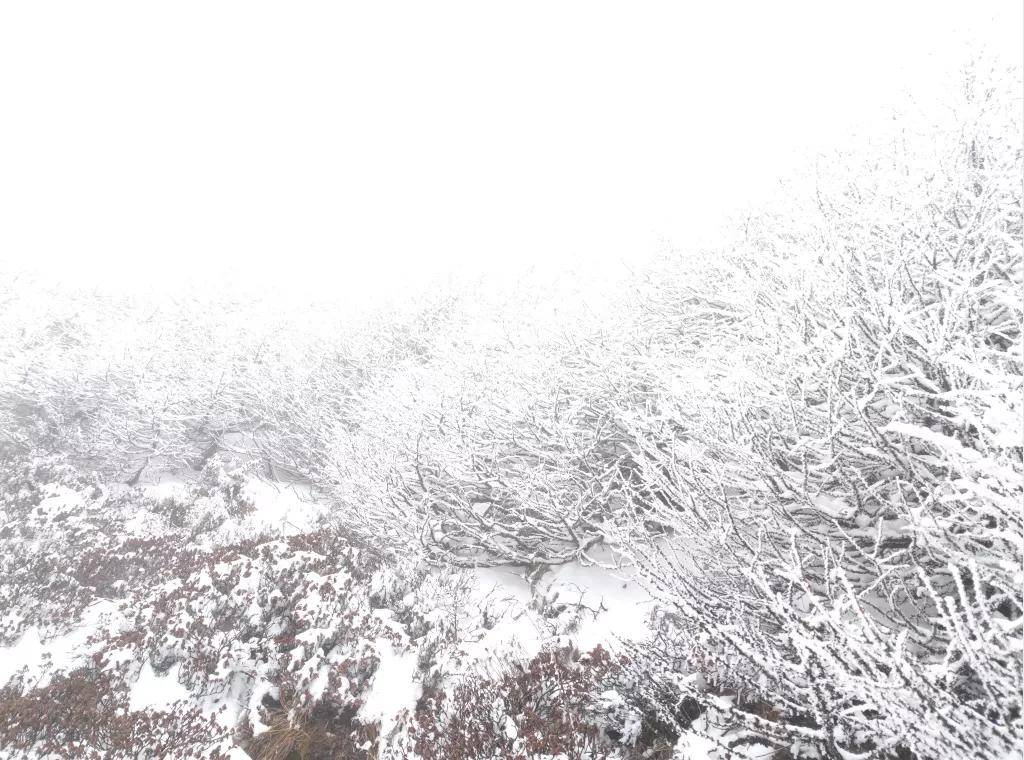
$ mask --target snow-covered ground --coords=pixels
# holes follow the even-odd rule
[[[97,546],[122,552],[110,572],[130,576],[127,567],[140,559],[126,550],[130,546],[160,546],[170,563],[134,577],[132,583],[113,582],[104,596],[81,584],[75,593],[91,595],[70,620],[62,618],[58,608],[44,616],[30,598],[20,600],[5,611],[6,630],[19,632],[0,647],[0,688],[26,695],[77,672],[98,672],[112,678],[110,698],[122,715],[161,715],[168,719],[191,710],[213,721],[222,735],[180,754],[221,751],[238,760],[263,736],[274,736],[271,706],[282,696],[280,666],[295,671],[289,679],[293,711],[336,696],[353,701],[359,723],[374,726],[381,758],[406,747],[417,703],[427,690],[453,694],[460,683],[482,674],[499,675],[510,662],[528,663],[546,649],[570,647],[585,653],[599,646],[612,653],[650,634],[652,601],[610,551],[599,552],[593,563],[569,562],[529,580],[523,567],[478,568],[462,571],[417,567],[415,561],[363,572],[357,551],[337,544],[341,564],[310,543],[323,539],[331,508],[300,487],[272,482],[218,464],[220,472],[200,480],[157,474],[133,489],[99,489],[65,477],[65,482],[35,482],[38,506],[4,512],[7,525],[32,523],[37,548],[59,549],[67,537],[89,533]],[[74,556],[52,558],[71,575],[79,573]]]

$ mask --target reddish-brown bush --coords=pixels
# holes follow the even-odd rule
[[[162,758],[172,753],[184,755],[204,753],[224,737],[225,731],[195,708],[178,709],[172,712],[139,711],[129,713],[126,694],[108,675],[96,670],[84,668],[55,678],[44,687],[32,689],[23,695],[13,686],[0,690],[0,746],[7,750],[31,751],[41,756],[73,759],[136,760],[140,758]],[[226,760],[225,756],[213,751],[203,756],[214,760]]]
[[[524,666],[512,664],[498,677],[465,680],[449,694],[436,690],[424,695],[419,704],[415,718],[416,752],[425,760],[472,760],[495,757],[525,760],[538,755],[562,755],[571,760],[597,760],[616,756],[614,743],[604,733],[590,710],[600,682],[617,665],[605,650],[599,647],[584,656],[572,648],[546,649]]]

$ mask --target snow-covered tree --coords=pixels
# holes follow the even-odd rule
[[[820,167],[801,203],[798,187],[779,209],[748,220],[732,249],[659,281],[649,309],[651,374],[660,377],[662,392],[655,413],[634,412],[632,452],[640,473],[631,495],[637,511],[666,525],[672,534],[664,540],[622,539],[664,607],[664,635],[637,654],[638,688],[661,715],[683,729],[695,717],[673,708],[688,698],[728,726],[721,749],[756,740],[807,757],[1002,757],[1020,747],[1024,608],[1022,567],[1024,472],[1022,465],[1022,237],[1019,72],[980,76],[973,69],[955,107],[917,134],[907,122],[886,138]]]

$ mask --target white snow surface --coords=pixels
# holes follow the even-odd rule
[[[253,501],[256,508],[255,512],[246,518],[248,524],[255,528],[262,528],[283,536],[294,535],[312,529],[320,518],[329,511],[329,507],[312,500],[307,489],[296,486],[275,484],[261,479],[249,479],[244,489],[244,495]]]
[[[189,699],[190,695],[188,689],[178,681],[179,664],[172,666],[166,673],[160,674],[155,671],[150,662],[146,661],[141,668],[138,678],[129,695],[129,710],[133,712],[147,709],[162,710],[170,709],[175,702]]]
[[[546,586],[547,595],[557,594],[559,601],[572,605],[580,605],[582,614],[579,627],[570,635],[574,643],[581,651],[588,651],[600,644],[614,649],[618,641],[639,641],[650,636],[650,617],[653,600],[636,582],[627,569],[612,570],[598,565],[585,565],[578,563],[568,563],[554,569]]]
[[[102,631],[115,631],[124,626],[125,619],[115,603],[107,600],[99,600],[87,608],[80,621],[64,633],[53,635],[36,627],[29,628],[14,644],[0,648],[0,687],[4,686],[19,672],[24,672],[27,685],[38,688],[47,685],[55,674],[70,671],[86,662],[95,649],[88,644],[89,637]]]
[[[359,712],[360,717],[370,722],[379,721],[383,746],[404,712],[412,712],[422,692],[422,687],[417,678],[417,657],[415,651],[397,651],[391,642],[385,639],[376,639],[376,648],[379,659],[379,664],[373,678],[369,692]]]
[[[613,568],[591,563],[570,562],[553,568],[533,586],[517,570],[505,568],[478,568],[474,572],[479,585],[479,595],[505,600],[523,610],[530,610],[540,598],[550,605],[565,606],[564,616],[576,616],[565,632],[546,629],[536,614],[505,615],[484,637],[466,648],[481,657],[503,654],[525,657],[534,657],[544,644],[555,639],[566,639],[582,651],[589,651],[598,645],[615,651],[619,642],[645,640],[651,633],[650,621],[653,599],[636,582],[628,568]]]

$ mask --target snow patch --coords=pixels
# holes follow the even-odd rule
[[[189,690],[179,682],[178,677],[180,665],[176,664],[164,674],[157,674],[148,660],[142,666],[137,680],[131,690],[129,697],[129,711],[135,712],[147,709],[160,710],[170,709],[175,702],[189,699]]]
[[[364,703],[359,712],[359,717],[366,722],[380,721],[381,747],[385,746],[388,737],[404,711],[412,712],[422,692],[422,685],[416,680],[417,668],[417,659],[415,651],[397,652],[391,642],[385,639],[377,639],[375,643],[379,659],[379,663]]]
[[[295,535],[313,530],[328,508],[306,497],[294,487],[281,487],[267,481],[253,478],[247,481],[242,494],[253,503],[255,510],[252,514],[246,516],[245,523],[252,528],[269,530],[280,536]]]
[[[577,607],[580,613],[579,626],[569,636],[580,651],[590,651],[599,644],[608,647],[618,641],[642,641],[651,634],[650,617],[653,601],[648,593],[640,587],[628,572],[611,570],[597,565],[586,565],[574,562],[554,568],[546,587],[546,593],[549,598],[556,597],[558,602]]]
[[[24,672],[28,683],[37,688],[46,686],[54,675],[61,672],[68,672],[83,664],[95,649],[95,645],[89,647],[88,638],[102,631],[117,631],[125,625],[124,617],[112,601],[101,600],[86,609],[80,622],[72,629],[64,634],[49,638],[36,627],[27,629],[19,640],[12,645],[0,648],[0,687],[4,686],[19,672]]]

